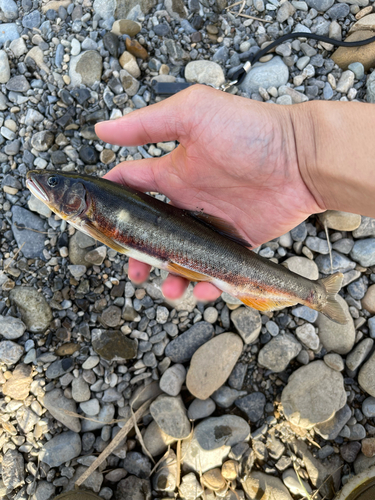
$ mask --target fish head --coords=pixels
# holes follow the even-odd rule
[[[88,194],[83,181],[77,174],[66,174],[55,171],[48,171],[32,170],[27,173],[26,185],[33,195],[48,206],[51,210],[65,220],[73,222],[83,214],[87,210],[88,204]]]

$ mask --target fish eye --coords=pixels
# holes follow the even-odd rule
[[[58,183],[58,177],[54,176],[52,176],[47,179],[47,184],[51,187],[55,187]]]

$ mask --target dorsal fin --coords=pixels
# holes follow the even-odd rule
[[[228,222],[221,218],[207,214],[202,211],[189,211],[189,214],[200,222],[214,230],[220,234],[243,246],[248,247],[253,246],[241,236],[236,228],[235,228]]]

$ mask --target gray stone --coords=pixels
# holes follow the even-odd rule
[[[24,27],[29,29],[38,28],[40,25],[41,18],[39,10],[35,10],[27,14],[22,17],[22,24]]]
[[[369,238],[361,240],[355,242],[352,250],[350,255],[354,261],[358,262],[361,266],[365,267],[369,267],[375,265],[375,238]]]
[[[375,103],[375,72],[373,71],[369,76],[366,83],[366,90],[367,90],[366,94],[366,98],[368,103]],[[0,40],[1,42],[1,38],[0,36]]]
[[[121,480],[117,485],[114,500],[151,500],[151,482],[147,479],[142,479],[132,475],[126,478]]]
[[[27,92],[30,88],[29,82],[28,81],[24,75],[18,75],[13,77],[7,82],[6,86],[7,90],[17,92],[23,93]],[[4,26],[5,25],[2,25],[2,31]]]
[[[77,87],[82,84],[91,87],[97,82],[100,82],[102,73],[102,58],[98,52],[93,50],[89,50],[80,53],[80,54],[71,58],[69,69],[69,75],[71,79],[71,85]]]
[[[16,413],[16,418],[19,428],[26,434],[32,431],[36,423],[40,420],[40,416],[33,412],[29,407],[21,406]]]
[[[2,481],[8,492],[12,492],[16,488],[23,485],[25,477],[24,464],[24,459],[21,453],[15,450],[8,449],[3,457],[2,464]]]
[[[213,327],[210,323],[204,322],[198,322],[189,329],[168,344],[165,350],[165,356],[169,357],[174,363],[184,363],[189,361],[198,348],[204,344],[213,337],[214,332]]]
[[[166,370],[163,374],[160,380],[160,389],[167,394],[171,396],[176,396],[180,393],[182,385],[185,381],[186,375],[186,370],[182,364],[175,364]]]
[[[337,371],[343,371],[344,367],[344,362],[342,358],[339,354],[333,353],[329,353],[331,354],[326,354],[323,359],[326,364],[331,368]]]
[[[73,370],[74,366],[73,362],[71,358],[64,358],[59,360],[58,360],[50,364],[47,369],[45,374],[47,378],[52,379],[52,380],[60,377],[66,373],[67,373]]]
[[[370,236],[374,236],[375,238],[375,218],[371,218],[366,216],[361,216],[361,221],[360,225],[357,229],[353,231],[353,237],[356,238],[362,238]],[[375,73],[371,73],[370,78],[373,74]]]
[[[190,405],[188,409],[188,418],[191,420],[195,420],[205,418],[210,416],[214,412],[216,407],[215,402],[210,398],[205,399],[207,400],[194,399]]]
[[[363,78],[365,74],[365,70],[363,64],[359,62],[354,62],[348,65],[348,69],[352,71],[355,75],[356,79],[360,80]]]
[[[289,78],[289,69],[279,56],[277,56],[265,63],[256,63],[249,72],[239,87],[250,95],[259,91],[259,87],[262,87],[266,89],[270,87],[279,87],[286,84]]]
[[[52,212],[51,209],[40,200],[33,195],[31,193],[31,195],[28,202],[28,206],[30,210],[36,212],[45,217],[50,217]]]
[[[17,19],[19,15],[17,5],[13,0],[0,0],[0,10],[7,20],[11,21]]]
[[[346,18],[350,12],[350,8],[348,4],[342,3],[340,4],[336,4],[332,6],[332,7],[328,9],[327,13],[332,20],[336,20],[340,18]]]
[[[317,424],[324,422],[330,418],[340,409],[345,405],[347,397],[344,386],[344,381],[342,375],[338,372],[331,369],[322,361],[318,360],[300,368],[293,373],[289,378],[288,383],[283,390],[281,399],[286,418],[294,424],[304,428],[311,428]]]
[[[339,410],[329,419],[315,426],[314,429],[323,439],[330,440],[335,440],[339,435],[341,431],[347,423],[352,416],[350,408],[347,404]]]
[[[358,454],[361,449],[361,444],[358,442],[351,442],[343,444],[340,448],[340,453],[342,457],[345,461],[349,463],[353,463],[357,457]]]
[[[186,380],[187,387],[191,394],[200,399],[206,399],[213,394],[213,392],[223,385],[229,376],[242,352],[243,344],[241,339],[238,335],[231,333],[224,333],[215,337],[199,348],[194,354],[191,360],[189,369]]]
[[[355,371],[363,362],[366,358],[372,349],[374,343],[374,339],[366,338],[359,342],[355,347],[348,355],[346,359],[346,365],[351,371]]]
[[[352,441],[356,441],[364,439],[366,436],[366,431],[362,424],[356,423],[358,424],[352,425],[348,425],[350,432],[350,434],[349,439]]]
[[[329,252],[328,244],[327,240],[322,239],[317,237],[311,237],[309,236],[306,240],[306,246],[311,250],[321,254],[328,254]]]
[[[27,330],[33,333],[37,333],[44,332],[50,324],[53,318],[51,310],[43,295],[34,288],[22,286],[16,286],[10,293],[10,298],[12,302],[19,310],[23,322],[25,323]]]
[[[160,455],[165,452],[168,446],[176,442],[176,438],[168,435],[159,427],[155,421],[152,421],[148,426],[145,433],[143,437],[144,443],[147,449],[153,457]]]
[[[49,441],[45,443],[39,454],[39,459],[51,467],[57,467],[70,460],[79,456],[81,452],[81,439],[78,433],[68,431],[57,435]]]
[[[363,401],[362,406],[362,411],[366,418],[371,418],[375,417],[375,397],[368,397]]]
[[[46,481],[40,480],[39,480],[37,484],[35,492],[31,498],[31,500],[51,500],[54,498],[56,490],[54,485],[53,484]]]
[[[319,271],[318,267],[315,262],[305,257],[299,256],[294,256],[285,260],[284,263],[288,265],[289,270],[295,273],[312,280],[315,280],[319,278]]]
[[[179,491],[182,499],[187,500],[195,500],[201,497],[204,491],[201,484],[198,481],[194,473],[192,472],[182,477],[181,483],[179,487]]]
[[[283,472],[282,477],[284,484],[293,495],[304,496],[306,495],[306,492],[310,494],[313,492],[309,484],[298,476],[297,475],[294,469],[288,469]]]
[[[222,69],[220,65],[212,61],[202,60],[192,61],[187,64],[185,68],[185,77],[188,82],[199,83],[214,86],[212,87],[219,88],[225,81],[225,77]]]
[[[5,339],[9,340],[13,340],[18,338],[22,336],[26,329],[26,325],[22,321],[22,320],[18,318],[14,318],[10,316],[0,316],[0,333]]]
[[[76,403],[71,399],[67,399],[64,395],[62,389],[53,389],[52,391],[48,392],[43,396],[39,398],[40,403],[48,410],[55,419],[77,434],[81,429],[81,424],[79,418],[69,415],[67,412],[77,413]]]
[[[247,422],[243,418],[233,415],[224,415],[220,417],[213,417],[206,419],[197,425],[194,432],[194,436],[203,450],[213,450],[224,445],[229,446],[233,446],[247,439],[250,434],[250,428]]]
[[[306,0],[306,2],[310,8],[314,8],[315,9],[319,12],[324,12],[328,10],[333,4],[335,0]]]
[[[233,404],[235,400],[248,393],[245,391],[239,391],[230,387],[224,385],[217,390],[212,394],[212,398],[219,407],[225,408],[229,408]]]
[[[0,83],[7,83],[10,78],[10,70],[8,58],[7,54],[4,50],[0,50]]]
[[[354,470],[356,474],[359,474],[364,471],[375,465],[375,456],[371,457],[366,457],[363,453],[359,453],[354,463]]]
[[[80,403],[80,407],[83,412],[88,416],[93,416],[98,415],[98,414],[100,410],[100,405],[98,400],[96,399],[90,399],[92,400],[82,402]]]
[[[31,144],[36,151],[42,152],[46,151],[51,147],[54,142],[54,135],[53,133],[49,131],[44,130],[39,132],[38,132],[33,135],[31,140]]]
[[[352,231],[356,230],[359,226],[361,221],[361,216],[359,215],[346,212],[331,210],[329,210],[319,215],[320,220],[329,228],[334,229],[338,231]],[[334,7],[341,6],[336,4]]]
[[[358,375],[358,381],[362,389],[366,392],[371,396],[375,397],[375,354],[374,352],[361,368]]]
[[[156,491],[163,491],[174,492],[176,488],[177,470],[177,459],[176,455],[174,451],[170,449],[167,457],[163,460],[161,462],[153,477],[153,486]]]
[[[231,312],[231,319],[235,326],[237,331],[241,336],[245,344],[250,344],[255,342],[259,336],[262,326],[260,313],[256,310],[251,308],[245,307],[241,307]]]
[[[91,394],[89,386],[84,380],[83,377],[79,376],[78,378],[73,379],[72,384],[72,398],[77,402],[81,402],[88,401],[90,398]]]
[[[319,338],[316,333],[313,325],[308,323],[303,325],[296,328],[295,332],[298,339],[308,348],[313,350],[317,350],[319,346]]]
[[[12,212],[13,216],[12,221],[12,230],[18,246],[21,250],[22,254],[27,258],[39,258],[44,259],[43,252],[44,248],[45,234],[43,234],[45,231],[44,222],[36,215],[25,209],[18,206],[12,206]]]
[[[348,319],[348,323],[344,325],[341,325],[332,321],[325,316],[319,313],[317,323],[319,330],[319,338],[325,348],[328,352],[333,351],[339,354],[347,354],[353,347],[355,340],[355,328],[353,320],[350,314],[348,306],[346,302],[341,296],[337,295],[336,297],[339,303],[345,311],[346,318]]]
[[[3,23],[2,25],[1,23],[0,38],[0,44],[3,44],[8,41],[12,41],[19,38],[20,36],[18,32],[17,25],[14,23]]]
[[[99,493],[101,489],[101,487],[103,480],[103,474],[96,470],[92,471],[88,478],[82,483],[82,488],[94,491],[94,492]],[[87,471],[88,467],[80,465],[75,468],[75,472],[73,476],[69,482],[65,490],[71,491],[76,489],[75,484],[79,477]],[[125,498],[124,496],[120,498]]]
[[[247,478],[242,484],[245,492],[249,498],[262,498],[282,500],[293,500],[287,489],[279,478],[257,471],[252,471]]]
[[[260,392],[255,392],[246,396],[235,401],[235,405],[242,411],[246,414],[250,422],[256,423],[264,414],[264,409],[266,402],[266,398],[264,394]]]
[[[177,439],[182,439],[187,437],[190,433],[191,427],[186,415],[186,410],[180,397],[173,397],[162,395],[151,403],[150,408],[150,413],[158,425],[163,431],[164,433]]]
[[[286,21],[289,17],[293,16],[296,11],[296,8],[288,1],[286,1],[278,8],[276,18],[277,22],[282,23]]]
[[[110,423],[114,418],[115,413],[115,409],[114,405],[110,403],[107,403],[102,405],[98,415],[95,417],[95,421],[83,420],[82,425],[82,432],[90,432],[94,430],[101,429],[106,425]]]
[[[293,309],[292,308],[292,313],[295,317],[303,319],[309,322],[309,323],[313,323],[317,320],[318,316],[318,312],[306,306],[299,306]]]
[[[355,268],[355,263],[343,255],[342,255],[335,251],[332,251],[332,269],[331,266],[330,255],[318,255],[315,261],[317,265],[320,272],[327,275],[337,272],[345,273]]]
[[[302,348],[301,344],[296,340],[294,336],[288,333],[280,334],[265,345],[259,352],[258,360],[259,364],[276,373],[284,371],[288,365],[290,361],[298,355]]]
[[[21,345],[17,345],[16,343],[9,340],[0,342],[0,361],[8,365],[11,365],[17,363],[23,354],[24,349]]]
[[[239,390],[241,390],[244,382],[247,371],[247,364],[243,363],[237,363],[234,368],[228,380],[228,384],[233,388]]]
[[[123,467],[129,474],[133,474],[140,478],[145,479],[149,477],[151,472],[151,463],[149,459],[141,453],[137,452],[129,452],[126,456],[123,463]]]

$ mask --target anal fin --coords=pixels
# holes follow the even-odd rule
[[[203,274],[183,267],[178,264],[171,262],[169,262],[167,266],[167,270],[172,273],[183,277],[191,281],[199,282],[200,281],[209,281],[211,280],[209,276]]]
[[[283,309],[283,308],[295,305],[297,302],[294,300],[278,300],[262,298],[253,297],[245,294],[235,296],[240,300],[246,305],[260,311],[270,311]]]
[[[84,232],[93,238],[100,241],[109,247],[115,250],[120,253],[125,254],[128,249],[115,242],[114,240],[110,238],[93,225],[91,222],[84,221],[81,225],[82,231]]]

